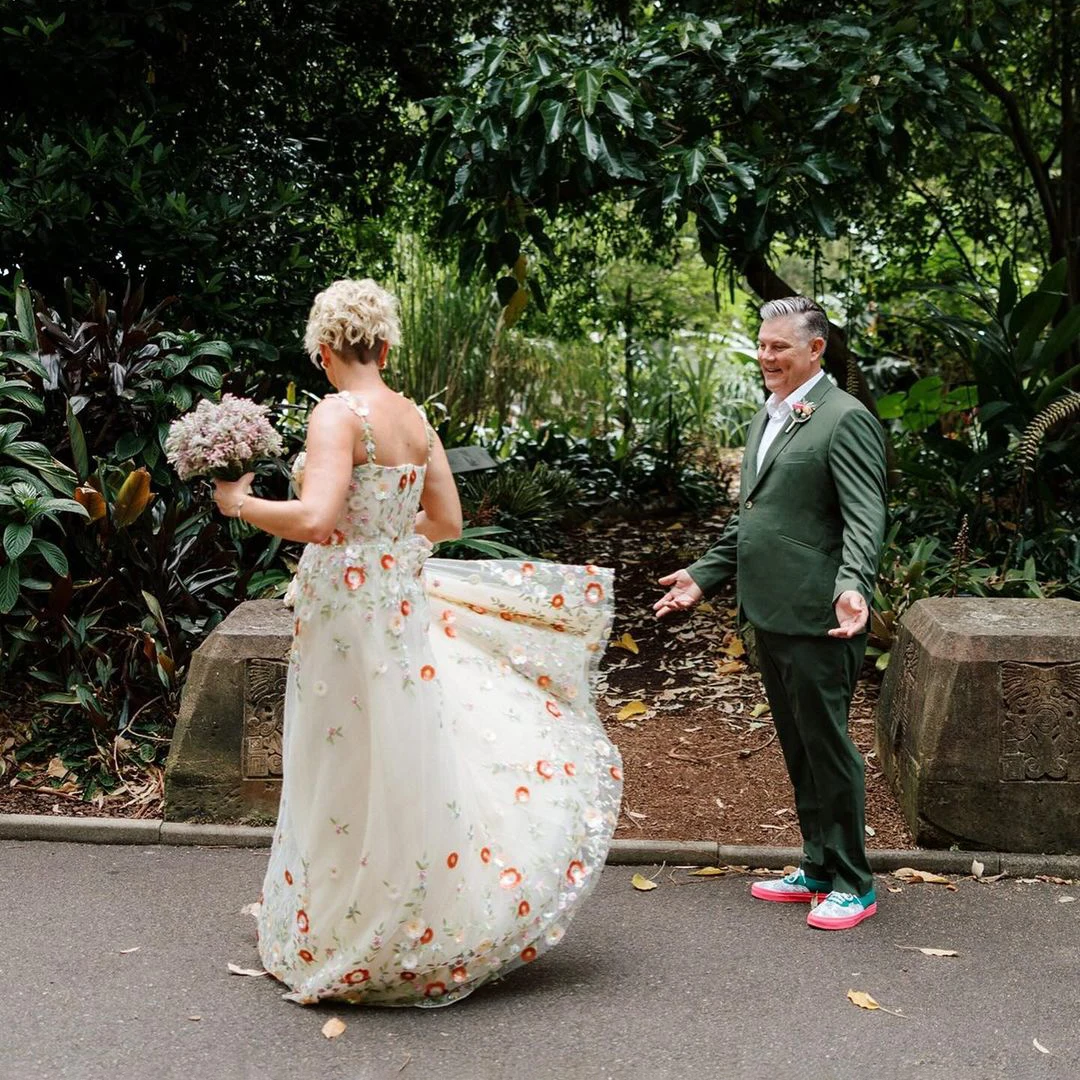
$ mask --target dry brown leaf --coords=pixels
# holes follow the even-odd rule
[[[230,962],[227,966],[230,973],[241,976],[250,977],[260,977],[269,974],[266,970],[243,968]]]
[[[202,1015],[191,1015],[186,1018],[190,1021],[194,1021],[197,1022],[202,1020]]]
[[[729,674],[745,670],[745,665],[739,661],[732,660],[717,664],[716,670],[718,674]]]
[[[648,891],[658,888],[658,883],[650,880],[639,873],[635,873],[632,877],[631,882],[632,886],[639,891]]]
[[[126,948],[128,949],[119,950],[119,954],[122,955],[130,954],[140,950],[141,947],[137,946],[136,947]]]
[[[760,716],[761,716],[770,711],[770,707],[768,703],[757,703],[752,709],[750,713],[751,718],[755,719]]]
[[[723,868],[711,866],[707,866],[689,872],[691,876],[708,877],[725,875],[728,871]]]
[[[49,778],[62,778],[66,776],[69,771],[58,756],[54,756],[49,762],[47,767],[46,774]]]
[[[948,885],[952,883],[949,878],[926,871],[921,871],[908,867],[902,867],[893,872],[893,876],[910,883],[932,883]]]
[[[712,613],[716,611],[713,605],[707,601],[703,601],[698,604],[697,609],[699,612]]]
[[[900,949],[912,951],[918,951],[924,955],[932,957],[958,957],[960,954],[955,950],[935,948],[900,945],[895,946]]]
[[[617,714],[617,719],[624,722],[632,717],[645,714],[649,711],[645,703],[637,699],[633,699],[621,708]]]
[[[722,651],[725,655],[736,658],[746,656],[746,649],[741,639],[737,636],[733,636],[730,642]]]
[[[902,887],[896,886],[887,886],[888,892],[893,893],[899,893],[903,891]]]
[[[333,1039],[339,1037],[346,1029],[346,1025],[340,1018],[332,1017],[322,1027],[321,1032],[326,1039]]]
[[[611,647],[624,649],[635,655],[639,654],[639,648],[635,640],[629,632],[625,632],[622,637],[611,642]]]
[[[847,998],[855,1005],[860,1008],[868,1010],[877,1010],[881,1008],[880,1004],[866,992],[851,990],[847,991]]]
[[[1076,897],[1066,895],[1058,898],[1058,903],[1070,903],[1076,901]]]

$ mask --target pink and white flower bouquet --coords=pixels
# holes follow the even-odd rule
[[[225,480],[236,480],[251,469],[256,459],[279,456],[283,451],[282,438],[268,420],[268,407],[226,393],[218,403],[203,399],[195,409],[174,421],[170,426],[165,442],[166,457],[183,480],[204,476]]]

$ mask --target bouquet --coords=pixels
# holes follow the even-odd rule
[[[282,438],[268,420],[268,407],[226,393],[218,404],[204,398],[193,411],[174,421],[170,426],[164,446],[167,459],[176,469],[182,481],[202,476],[225,480],[236,480],[249,471],[257,458],[277,456],[283,452]]]

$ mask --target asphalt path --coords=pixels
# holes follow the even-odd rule
[[[635,891],[630,876],[650,868],[610,867],[562,944],[533,965],[447,1009],[364,1009],[345,1006],[301,1007],[282,1001],[277,983],[229,974],[228,963],[258,968],[252,920],[239,909],[257,896],[267,853],[250,850],[85,845],[0,841],[0,1076],[7,1080],[369,1080],[639,1080],[798,1077],[802,1080],[1080,1077],[1080,886],[1006,879],[990,884],[958,879],[956,892],[942,886],[878,880],[879,914],[850,932],[810,931],[802,905],[769,905],[750,899],[747,876],[694,879],[664,868],[653,891]],[[848,990],[863,991],[894,1012],[861,1010],[848,1000]],[[320,1030],[332,1016],[345,1021],[344,1034],[328,1041]],[[932,957],[897,945],[956,950],[958,957]]]

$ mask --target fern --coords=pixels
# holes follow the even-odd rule
[[[1027,426],[1017,448],[1016,457],[1022,469],[1026,472],[1034,471],[1041,444],[1051,429],[1063,421],[1080,416],[1080,393],[1070,392],[1065,396],[1058,399],[1038,412]]]

